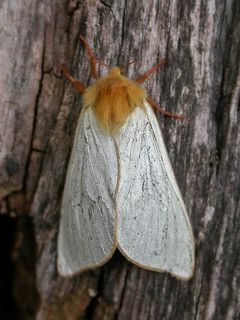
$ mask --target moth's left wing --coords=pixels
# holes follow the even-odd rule
[[[101,129],[90,106],[86,111],[83,110],[79,119],[68,169],[62,201],[61,216],[58,240],[58,270],[61,275],[68,276],[99,266],[109,260],[116,248],[115,233],[115,211],[113,197],[115,190],[117,179],[117,160],[114,142],[110,136],[105,134]]]
[[[157,271],[166,271],[181,279],[188,279],[192,276],[194,267],[194,240],[191,225],[182,198],[173,173],[159,126],[155,116],[150,106],[146,104],[146,111],[136,108],[116,137],[116,143],[118,147],[118,155],[120,170],[120,176],[116,200],[117,206],[117,234],[118,248],[130,261],[144,268]]]

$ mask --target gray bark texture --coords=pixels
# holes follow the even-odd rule
[[[240,159],[240,0],[193,0],[187,1],[173,0],[104,0],[62,0],[56,1],[0,0],[0,183],[1,205],[0,226],[1,240],[0,263],[1,319],[73,320],[82,319],[100,319],[143,320],[150,319],[193,320],[214,319],[223,320],[240,319],[240,296],[239,292],[240,276]],[[130,264],[118,253],[103,267],[66,279],[59,276],[56,269],[56,246],[61,198],[74,132],[81,107],[81,97],[61,75],[59,65],[65,63],[72,74],[86,85],[91,84],[89,63],[84,49],[79,40],[80,33],[88,40],[99,60],[111,66],[125,64],[135,58],[138,62],[125,69],[127,75],[133,79],[164,58],[168,61],[143,84],[148,93],[163,107],[170,111],[185,115],[184,121],[177,121],[158,115],[170,158],[192,222],[196,244],[196,267],[193,279],[187,282],[177,280],[168,275],[144,270]],[[107,70],[100,65],[99,74],[104,74]]]

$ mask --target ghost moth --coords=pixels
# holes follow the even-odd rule
[[[98,77],[96,69],[97,60],[87,41],[81,35],[80,40],[85,46],[90,62],[92,75],[96,79],[95,83],[86,88],[82,83],[72,77],[65,66],[62,66],[63,73],[77,91],[83,93],[83,107],[79,118],[67,172],[62,202],[60,223],[58,239],[58,270],[60,275],[68,276],[101,266],[109,260],[117,248],[129,261],[138,266],[150,270],[161,272],[167,272],[180,279],[187,280],[192,277],[194,268],[194,240],[191,224],[171,166],[158,122],[153,109],[158,108],[162,113],[177,119],[182,117],[161,109],[140,85],[143,81],[161,65],[165,62],[163,60],[134,81],[123,75],[120,67],[112,67],[104,77]]]

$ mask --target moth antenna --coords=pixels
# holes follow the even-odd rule
[[[111,66],[107,64],[103,63],[105,62],[99,61],[98,60],[99,65],[101,65],[107,68],[110,68]]]
[[[133,60],[127,64],[123,65],[119,67],[121,71],[128,66],[132,64],[137,62],[137,60],[135,59]]]
[[[166,62],[167,61],[162,59],[159,63],[155,65],[144,73],[144,74],[138,77],[135,81],[139,84],[146,80],[146,78],[152,74],[154,72],[162,65],[166,63]]]

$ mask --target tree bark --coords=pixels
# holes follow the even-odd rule
[[[97,319],[192,319],[196,320],[209,319],[227,320],[240,318],[239,282],[240,278],[240,210],[239,201],[240,179],[240,132],[239,123],[240,71],[240,4],[238,0],[210,1],[131,0],[127,1],[107,0],[32,1],[28,0],[11,1],[1,0],[0,5],[0,103],[0,163],[1,227],[2,243],[7,242],[10,246],[0,245],[2,277],[7,277],[0,281],[1,291],[10,286],[8,303],[14,304],[16,319],[58,320]],[[81,97],[61,75],[59,65],[65,63],[74,76],[87,85],[91,82],[89,64],[83,47],[79,40],[80,33],[86,37],[100,60],[109,65],[121,65],[137,58],[137,63],[126,68],[126,75],[133,79],[164,57],[168,63],[150,77],[143,85],[149,94],[167,110],[185,115],[184,121],[175,121],[158,115],[171,160],[193,225],[196,247],[196,267],[193,279],[187,282],[177,280],[168,275],[144,270],[130,264],[117,252],[105,266],[68,279],[61,278],[56,272],[56,246],[61,198],[69,155],[81,104]],[[104,74],[107,70],[100,66],[100,74]]]

